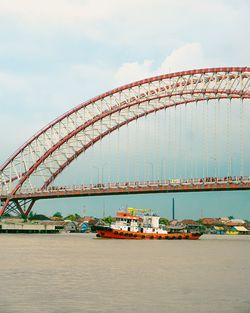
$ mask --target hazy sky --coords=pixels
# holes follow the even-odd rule
[[[1,163],[26,140],[47,123],[79,103],[119,85],[156,74],[179,70],[205,67],[228,66],[249,66],[250,45],[249,40],[250,18],[250,1],[246,0],[184,0],[180,1],[160,0],[102,0],[98,1],[68,0],[0,0],[0,106],[1,110],[0,159]],[[249,192],[222,193],[178,195],[176,204],[180,211],[180,217],[207,215],[232,215],[250,218]],[[167,213],[162,209],[171,207],[171,195],[153,196],[122,197],[114,198],[84,199],[41,202],[35,210],[48,212],[50,208],[57,207],[64,212],[87,210],[87,214],[103,214],[99,209],[105,205],[107,213],[113,213],[120,205],[151,206],[160,213]]]

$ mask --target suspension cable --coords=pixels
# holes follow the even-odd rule
[[[198,136],[198,132],[193,131],[194,136],[193,134],[194,149],[193,152],[197,151],[194,153],[195,157],[193,157],[194,161],[194,175],[196,179],[198,176],[198,160],[199,154],[197,150],[197,146],[198,140],[197,141]],[[197,116],[198,110],[197,108],[198,104],[196,100],[195,102],[194,119],[194,125],[193,130],[195,130],[195,127],[197,127]]]
[[[178,142],[178,160],[181,166],[180,160],[180,157],[179,156],[181,156],[182,140],[182,107],[183,106],[179,105],[179,134],[178,138],[179,144]],[[181,180],[182,176],[181,178],[182,168],[179,173],[180,178]]]
[[[231,176],[230,163],[231,147],[230,142],[230,138],[231,120],[231,97],[229,100],[229,104],[227,106],[227,114],[226,112],[227,120],[227,176]]]
[[[138,155],[136,152],[135,156],[134,165],[135,166],[134,171],[136,177],[136,181],[140,181],[140,173],[139,175],[140,167],[140,162],[138,162]],[[139,134],[138,127],[138,121],[136,118],[136,122],[135,129],[136,127],[135,143],[135,147],[138,147],[138,138]]]
[[[213,176],[217,177],[218,175],[218,168],[217,151],[217,105],[215,101],[214,106],[214,141],[213,139],[214,147],[214,153],[215,173],[214,171],[215,175]]]
[[[216,119],[217,123],[217,135],[218,133],[216,145],[217,150],[217,174],[219,178],[221,174],[220,167],[221,163],[220,152],[221,152],[220,145],[221,137],[220,139],[221,131],[220,133],[220,128],[221,122],[220,124],[221,111],[221,107],[220,98],[218,98],[217,101],[217,115]],[[222,171],[223,173],[223,170]]]
[[[167,148],[168,146],[168,151],[167,155],[168,157],[167,166],[168,178],[170,181],[172,173],[171,167],[172,169],[172,164],[171,159],[172,161],[173,150],[171,148],[171,109],[169,106],[168,111],[168,143]]]
[[[203,155],[202,170],[202,177],[205,178],[205,172],[206,156],[206,150],[205,139],[206,131],[205,126],[206,128],[205,121],[205,102],[202,102],[202,142],[203,152],[202,150]]]
[[[232,166],[232,145],[231,140],[232,124],[232,114],[231,112],[232,108],[232,104],[231,99],[230,97],[229,108],[229,176],[232,176],[233,175]]]
[[[161,135],[160,128],[160,113],[159,110],[156,114],[156,123],[157,121],[156,130],[156,141],[157,145],[156,150],[156,173],[155,175],[158,180],[160,180],[160,156],[162,155],[160,147],[160,133]]]
[[[208,163],[209,155],[209,147],[208,130],[209,127],[208,122],[208,99],[206,102],[206,106],[205,119],[206,117],[205,125],[205,129],[206,135],[205,133],[206,139],[206,177],[210,176],[209,175],[209,161]]]
[[[177,129],[176,122],[176,104],[174,107],[174,179],[176,179],[176,159],[177,149],[176,136],[177,138],[176,133]]]
[[[149,172],[148,167],[149,166],[148,161],[148,156],[149,158],[148,151],[148,143],[147,140],[144,146],[144,165],[145,169],[144,172],[145,173],[144,178],[145,181],[149,181],[150,180],[149,176]],[[150,141],[151,140],[150,135],[150,118],[147,114],[145,117],[145,123],[147,126],[145,132],[146,137],[145,135],[146,141],[148,137]]]
[[[146,166],[147,162],[146,153],[146,144],[144,141],[143,148],[143,154],[142,152],[143,160],[142,168],[143,172],[143,177],[144,183],[147,179],[147,175]],[[145,130],[145,135],[142,140],[146,140],[147,138],[147,126]],[[146,124],[147,114],[144,118],[145,122],[144,125]]]
[[[166,180],[167,178],[167,172],[165,168],[165,167],[167,163],[168,157],[167,140],[165,140],[166,136],[164,136],[163,143],[163,158],[161,162],[162,162],[162,176],[163,180]],[[165,105],[164,112],[164,124],[163,122],[164,128],[164,132],[166,132],[168,126],[167,123],[167,110]]]
[[[116,183],[119,183],[120,179],[120,128],[118,128],[117,139],[117,149],[116,153],[117,151],[117,157],[116,155],[117,161],[117,170],[116,168],[117,172]],[[119,120],[118,123],[120,122]]]
[[[194,140],[193,135],[193,105],[191,102],[190,109],[191,110],[190,113],[191,113],[190,120],[191,139],[190,159],[191,175],[192,180],[194,177],[194,158],[192,156],[194,146],[193,143],[193,138]]]
[[[155,180],[157,177],[157,167],[158,151],[158,146],[157,129],[157,121],[156,110],[154,113],[154,117],[153,124],[154,122],[153,128],[153,132],[154,142],[156,146],[154,150],[154,155],[152,159],[154,166],[153,176],[153,180]]]
[[[244,111],[243,100],[241,97],[240,104],[240,175],[243,176],[244,172]]]
[[[125,160],[125,168],[126,172],[125,173],[126,180],[128,183],[129,179],[129,161],[130,159],[129,154],[130,150],[129,149],[130,145],[129,144],[130,136],[128,124],[126,124],[126,129],[127,133],[126,140],[126,152],[127,152],[126,154],[127,156]]]
[[[187,128],[187,103],[185,103],[184,106],[184,134],[187,134],[188,133]],[[187,169],[187,164],[188,160],[187,157],[187,153],[184,153],[184,166],[185,178],[188,178]],[[185,137],[183,141],[184,149],[185,150],[187,150]]]
[[[114,162],[110,163],[108,174],[108,181],[110,185],[111,182],[111,175],[112,163]],[[110,136],[111,137],[110,131],[109,129],[108,139],[108,143],[109,151],[113,151],[111,149],[111,140]],[[110,130],[110,125],[109,128]]]

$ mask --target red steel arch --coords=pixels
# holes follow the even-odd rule
[[[113,131],[134,120],[149,114],[169,107],[196,101],[229,98],[250,99],[250,69],[246,67],[226,67],[222,68],[211,68],[179,72],[154,77],[135,82],[112,90],[79,105],[64,114],[49,124],[32,137],[11,156],[0,168],[1,193],[9,194],[2,212],[6,209],[12,197],[22,191],[26,187],[46,188],[69,164],[88,148]]]

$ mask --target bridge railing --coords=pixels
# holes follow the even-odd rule
[[[108,183],[103,183],[91,184],[87,185],[85,184],[81,185],[61,186],[50,186],[46,189],[32,188],[23,189],[17,194],[24,195],[40,193],[48,193],[61,192],[65,191],[67,192],[81,190],[99,190],[112,189],[137,188],[149,187],[172,186],[188,185],[192,186],[201,185],[222,184],[226,184],[230,183],[237,184],[246,183],[250,183],[250,176],[229,176],[225,177],[210,177],[200,178],[182,179],[184,178],[176,179],[161,180],[139,181],[130,182]],[[0,191],[1,197],[9,195],[6,191]]]

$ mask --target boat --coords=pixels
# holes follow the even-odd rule
[[[108,226],[106,225],[97,225],[95,229],[97,233],[97,237],[105,238],[120,239],[152,240],[183,240],[181,239],[190,240],[195,240],[199,239],[202,233],[197,231],[190,231],[185,228],[173,228],[175,229],[168,228],[167,230],[166,226],[159,223],[160,217],[155,214],[152,214],[150,210],[129,208],[125,211],[119,211],[116,213],[116,217],[115,221]]]

